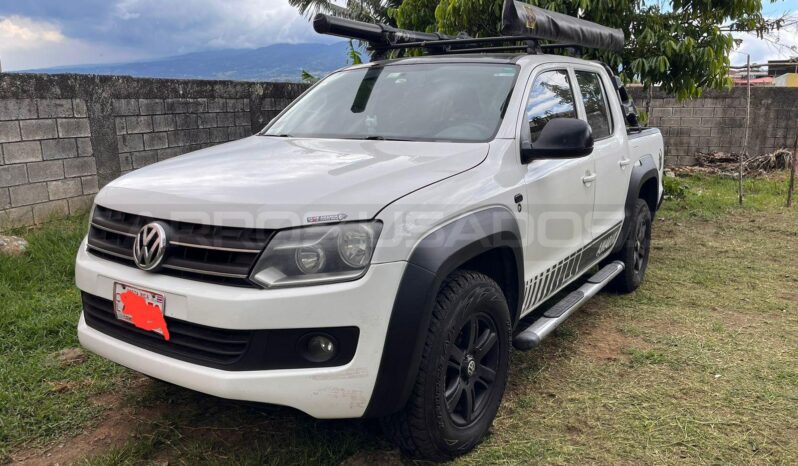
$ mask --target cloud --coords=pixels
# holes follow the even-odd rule
[[[56,43],[64,41],[64,37],[58,28],[51,24],[43,22],[35,22],[27,18],[15,16],[0,19],[0,42],[8,44],[13,44],[20,48],[31,47],[44,43]]]
[[[9,20],[14,27],[32,31],[39,39],[21,41],[35,45],[28,46],[26,54],[19,54],[21,45],[11,44],[0,34],[0,55],[6,69],[21,69],[33,66],[49,66],[120,61],[136,58],[153,58],[211,49],[244,48],[256,48],[276,43],[331,42],[331,38],[316,35],[309,22],[284,0],[69,0],[39,0],[35,1],[0,2],[0,19]],[[45,30],[61,38],[60,46],[55,46],[53,41],[48,48],[42,39]],[[67,54],[62,58],[50,49],[61,50]]]
[[[302,17],[284,0],[189,0],[166,2],[162,0],[122,0],[115,3],[111,14],[105,18],[101,29],[105,40],[111,40],[118,44],[131,43],[152,50],[158,49],[168,52],[188,52],[212,48],[254,48],[281,42],[305,42],[318,40],[307,19]]]
[[[123,20],[127,20],[136,19],[140,18],[140,13],[130,11],[131,7],[135,7],[135,0],[125,0],[115,5],[115,10],[114,15],[119,18]]]
[[[58,24],[45,21],[40,21],[20,16],[0,17],[0,60],[3,70],[16,70],[72,64],[77,61],[86,60],[97,62],[105,62],[124,61],[141,58],[144,54],[122,48],[93,44],[65,36]]]
[[[798,26],[794,25],[787,28],[777,31],[763,39],[758,38],[755,34],[741,33],[733,33],[734,38],[742,41],[741,45],[736,48],[731,54],[731,59],[732,65],[745,65],[747,56],[745,55],[750,54],[752,63],[760,64],[765,63],[769,60],[786,59],[794,57],[798,57]]]

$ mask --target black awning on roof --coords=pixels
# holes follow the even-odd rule
[[[505,0],[502,15],[502,34],[507,35],[525,36],[599,49],[618,51],[623,49],[625,39],[622,31],[559,13],[547,10],[514,0]]]

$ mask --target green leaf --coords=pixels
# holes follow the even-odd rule
[[[664,73],[668,68],[669,66],[669,62],[666,56],[660,56],[657,61],[658,63],[658,68],[660,72],[660,73]]]
[[[302,82],[309,83],[307,84],[312,84],[318,81],[319,81],[320,78],[313,75],[306,70],[302,68],[300,78]]]
[[[358,65],[363,63],[359,52],[355,48],[352,40],[349,40],[348,45],[348,52],[347,50],[349,60],[352,65]]]

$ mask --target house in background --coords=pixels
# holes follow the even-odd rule
[[[750,82],[752,86],[798,87],[798,56],[787,60],[771,60],[764,64],[751,65],[750,76]],[[748,82],[749,74],[743,65],[742,67],[734,67],[729,70],[729,77],[732,79],[735,86],[745,86]]]
[[[754,86],[774,86],[774,78],[769,76],[763,76],[755,77],[754,73],[752,70],[751,85]],[[733,80],[735,86],[743,86],[747,85],[748,81],[746,76],[744,72],[731,76]]]
[[[763,66],[752,66],[750,72],[751,86],[773,86],[773,77],[769,75],[767,71],[765,71]],[[735,86],[745,86],[748,82],[748,74],[746,69],[737,68],[737,69],[729,69],[729,77],[731,77]]]
[[[772,60],[768,61],[768,75],[773,77],[773,85],[779,87],[798,87],[798,57],[794,57],[787,60]]]
[[[769,76],[776,77],[788,73],[798,73],[798,57],[794,57],[786,60],[769,60],[767,64],[768,71],[767,72]]]

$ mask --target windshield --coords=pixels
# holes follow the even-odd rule
[[[354,139],[475,142],[491,140],[498,130],[518,72],[517,66],[504,64],[441,63],[437,64],[397,64],[347,70],[333,74],[322,81],[261,133],[270,136]]]

